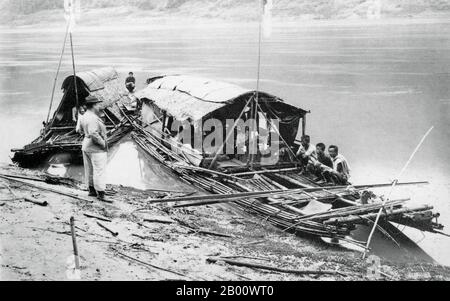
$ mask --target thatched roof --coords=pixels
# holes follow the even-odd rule
[[[105,67],[77,73],[77,82],[80,81],[77,85],[81,91],[85,89],[90,94],[97,97],[105,103],[105,106],[109,106],[117,101],[127,94],[124,85],[118,81],[119,77],[117,71],[111,67]],[[62,89],[67,90],[73,85],[74,81],[73,74],[65,79],[62,85]],[[86,98],[85,93],[82,92],[82,98]],[[80,89],[80,84],[82,85],[84,89]]]
[[[84,103],[85,98],[89,95],[93,95],[102,101],[105,108],[108,107],[115,115],[120,116],[120,112],[118,112],[116,107],[112,106],[119,101],[125,103],[131,100],[127,97],[128,93],[125,88],[124,83],[120,82],[118,74],[114,68],[110,67],[100,68],[82,72],[78,72],[76,78],[79,103],[80,105]],[[73,122],[72,117],[72,109],[76,104],[76,100],[74,86],[74,76],[70,75],[63,80],[62,88],[64,91],[64,95],[54,115],[56,118],[55,122],[59,124],[64,124]]]
[[[224,107],[240,101],[243,102],[256,93],[255,91],[243,88],[236,85],[208,79],[202,78],[179,75],[166,76],[149,79],[149,83],[148,87],[135,93],[135,96],[142,100],[147,99],[151,101],[158,107],[177,119],[182,120],[198,121],[207,115]],[[300,111],[305,111],[290,105],[286,104],[278,97],[263,92],[259,92],[259,98],[274,103],[281,103],[285,105],[287,110]]]

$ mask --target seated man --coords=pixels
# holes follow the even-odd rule
[[[323,174],[326,178],[328,180],[332,182],[337,185],[347,185],[350,177],[350,169],[346,159],[343,155],[339,154],[338,147],[334,145],[329,145],[328,151],[333,163],[333,169],[327,169]]]
[[[333,163],[331,158],[327,153],[326,155],[325,150],[326,148],[324,143],[318,143],[316,146],[316,156],[318,161],[322,164],[331,168],[333,168]]]
[[[134,91],[135,87],[135,80],[136,82],[133,72],[129,72],[129,76],[126,78],[125,85],[128,91],[131,93]]]
[[[325,180],[325,179],[322,174],[326,169],[333,169],[333,163],[331,158],[328,154],[324,153],[326,148],[324,143],[318,143],[316,146],[316,156],[315,158],[311,157],[309,162],[308,165],[307,169],[319,179]]]
[[[315,151],[315,146],[310,143],[310,136],[306,135],[301,138],[301,144],[296,154],[296,156],[301,162],[305,169],[309,161],[310,157],[314,157],[316,156]]]

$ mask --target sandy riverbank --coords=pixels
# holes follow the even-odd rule
[[[94,202],[90,203],[1,179],[2,185],[7,182],[18,195],[31,195],[36,199],[48,201],[48,206],[44,207],[20,200],[6,201],[12,195],[4,188],[0,192],[0,219],[0,276],[2,280],[67,280],[67,272],[71,262],[72,244],[68,221],[72,215],[76,220],[79,250],[81,257],[81,280],[166,280],[170,279],[205,280],[367,280],[367,269],[372,265],[360,259],[362,254],[325,245],[323,243],[281,232],[259,220],[236,212],[230,208],[218,207],[201,207],[187,210],[173,209],[165,205],[154,205],[145,211],[135,211],[144,206],[147,198],[161,195],[124,187],[115,186],[111,187],[117,193],[112,196],[113,204]],[[450,269],[437,265],[421,263],[400,264],[382,261],[382,274],[380,279],[409,280],[420,278],[428,280],[450,280]],[[299,275],[233,266],[223,262],[207,263],[209,257],[224,257],[240,261],[290,269],[335,270],[347,275],[341,275]],[[107,218],[112,222],[101,222],[120,234],[115,237],[100,227],[96,219],[85,217],[84,212]],[[32,173],[10,166],[3,166],[0,173]],[[57,189],[85,194],[72,188],[39,183]],[[172,223],[145,222],[144,219],[170,220]],[[141,262],[146,262],[170,272],[146,265]],[[139,259],[140,263],[125,256]],[[216,233],[211,235],[198,230]]]

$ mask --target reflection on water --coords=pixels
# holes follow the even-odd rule
[[[173,176],[168,169],[164,167],[151,157],[147,155],[127,136],[109,150],[108,155],[108,162],[106,172],[106,181],[110,184],[121,185],[143,189],[159,189],[178,190],[182,191],[186,190],[186,186],[180,181],[175,180]],[[70,177],[74,178],[80,181],[84,181],[84,170],[83,165],[71,164],[72,157],[68,154],[57,154],[50,157],[48,161],[43,163],[38,169],[54,175]]]
[[[397,189],[401,196],[412,196],[411,202],[431,203],[442,214],[441,222],[450,228],[450,206],[447,199],[450,194],[450,23],[404,25],[275,27],[271,38],[264,41],[262,51],[261,89],[281,97],[288,102],[309,110],[307,130],[315,143],[336,144],[352,165],[353,183],[388,182],[396,176],[420,138],[431,125],[436,126],[401,180],[430,180],[433,184],[427,187]],[[231,25],[222,28],[196,27],[157,29],[150,27],[96,32],[94,28],[74,32],[75,54],[78,71],[113,65],[124,79],[128,71],[134,71],[137,79],[137,89],[143,88],[146,78],[153,75],[181,73],[226,80],[250,88],[255,88],[257,41],[257,28],[253,26],[239,27]],[[43,31],[38,34],[24,30],[0,30],[0,161],[8,161],[9,148],[22,146],[37,136],[42,122],[47,112],[52,83],[63,36],[62,30]],[[133,183],[139,186],[165,187],[174,185],[166,173],[141,155],[131,143],[125,142],[112,152],[108,169],[109,180],[115,183]],[[450,264],[450,259],[442,250],[450,250],[450,239],[428,233],[423,240],[420,232],[415,231],[417,238],[439,262]],[[54,166],[55,172],[61,172],[65,168],[72,174],[82,177],[82,168],[72,166]],[[61,73],[67,76],[71,71],[70,59],[66,55]],[[62,75],[57,82],[59,87],[63,79]]]
[[[173,179],[175,178],[163,166],[147,155],[129,138],[124,138],[121,142],[113,147],[110,151],[107,169],[107,182],[113,184],[118,184],[144,189],[148,189],[152,188],[157,189],[182,190],[183,184]]]

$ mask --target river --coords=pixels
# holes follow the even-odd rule
[[[353,183],[388,182],[396,177],[424,133],[433,125],[433,130],[400,180],[430,180],[430,185],[414,188],[403,188],[395,191],[395,195],[410,196],[413,202],[431,203],[442,215],[439,221],[450,228],[450,23],[431,22],[419,24],[401,23],[394,24],[320,24],[304,26],[276,26],[270,38],[262,40],[261,89],[282,98],[288,102],[311,111],[308,117],[307,131],[314,143],[337,144],[350,163]],[[257,70],[257,27],[252,25],[234,25],[221,26],[149,27],[95,28],[81,27],[74,33],[75,58],[78,70],[87,70],[98,67],[111,66],[116,68],[123,78],[132,70],[136,75],[138,89],[144,87],[146,77],[162,74],[181,74],[198,75],[231,82],[254,89]],[[0,28],[0,162],[9,162],[10,148],[23,146],[37,136],[47,113],[53,81],[64,35],[62,28],[50,29],[36,27],[30,28]],[[142,167],[144,160],[130,141],[121,145],[115,154],[121,158],[137,157],[125,164],[122,158],[110,164],[110,182],[157,187],[171,186],[160,171],[153,172],[150,164],[143,176]],[[438,262],[450,265],[450,238],[427,233],[424,239],[419,231],[410,233]],[[72,71],[67,48],[58,82],[56,102],[61,98],[60,86],[64,77]],[[116,171],[126,169],[134,175]]]

